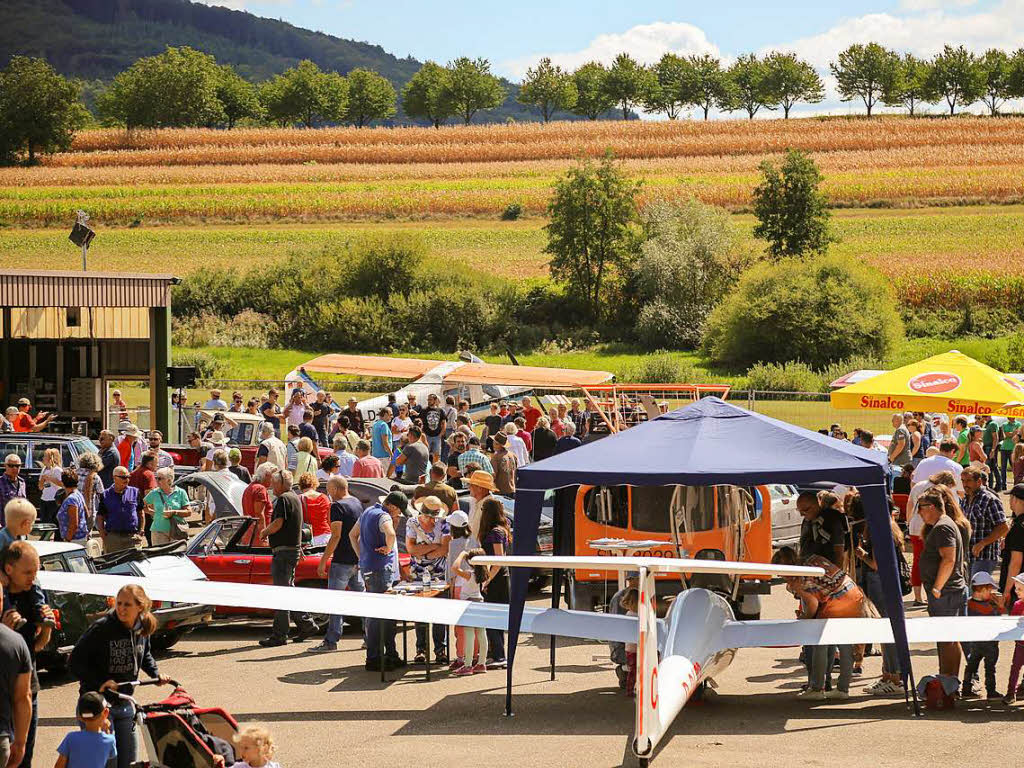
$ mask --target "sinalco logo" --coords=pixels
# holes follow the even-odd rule
[[[908,385],[913,391],[923,394],[942,394],[952,392],[961,386],[961,378],[955,374],[944,372],[929,372],[915,376],[909,380]]]

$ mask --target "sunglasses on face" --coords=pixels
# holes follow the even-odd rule
[[[7,463],[6,466],[8,468],[20,468],[22,465],[19,463]]]

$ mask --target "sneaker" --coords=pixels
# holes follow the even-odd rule
[[[1010,705],[1014,704],[1016,700],[1016,696],[1014,692],[1010,692],[1001,698],[1002,704],[1006,705]]]
[[[287,639],[274,636],[270,636],[259,641],[259,645],[266,648],[277,647],[283,646],[287,644]]]
[[[962,687],[960,695],[961,698],[966,699],[970,698],[972,699],[980,697],[978,692],[974,688],[973,686],[966,682]]]
[[[831,699],[844,700],[848,700],[850,697],[850,692],[837,689],[830,694],[828,698]]]
[[[863,674],[862,665],[855,665],[852,669],[852,675],[859,676]]]
[[[495,669],[502,669],[507,668],[507,660],[491,660],[486,663],[486,669],[492,670]]]
[[[381,662],[378,658],[374,660],[365,662],[364,667],[366,671],[372,671],[377,672],[381,671]]]
[[[465,666],[464,660],[457,658],[452,661],[449,667],[449,672],[454,672],[460,668]]]
[[[392,669],[403,668],[407,666],[407,662],[400,657],[396,656],[393,657],[389,656],[385,658],[385,663],[388,669]]]
[[[863,692],[873,696],[892,696],[903,695],[903,688],[901,684],[888,680],[880,680],[865,688]]]
[[[474,673],[472,668],[464,665],[454,671],[453,674],[455,676],[470,676]]]
[[[487,666],[480,664],[478,664],[472,667],[472,673],[475,674],[485,673],[487,670]]]
[[[435,656],[435,664],[438,666],[444,666],[449,664],[449,659],[446,654],[440,654]]]
[[[987,693],[986,698],[993,701],[998,699],[1002,699],[1003,695],[996,690],[992,690]]]
[[[337,650],[337,644],[324,641],[319,644],[308,649],[307,652],[314,653],[332,652]]]
[[[426,665],[426,655],[422,652],[417,652],[413,660],[413,664],[420,665]]]
[[[816,689],[809,688],[802,691],[797,694],[797,698],[805,700],[818,701],[826,700],[828,697],[825,691]]]

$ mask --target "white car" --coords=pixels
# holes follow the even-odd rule
[[[771,499],[772,541],[773,548],[797,545],[799,542],[801,526],[803,520],[795,505],[799,491],[795,485],[768,484]]]

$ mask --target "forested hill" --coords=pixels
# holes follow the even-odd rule
[[[358,66],[380,72],[399,89],[419,68],[422,63],[410,57],[398,58],[377,45],[339,38],[248,13],[182,0],[0,0],[3,22],[0,26],[0,69],[13,54],[46,58],[60,73],[88,80],[108,81],[138,58],[162,52],[169,45],[187,45],[214,55],[219,63],[232,65],[244,78],[260,82],[308,58],[321,68],[346,74]],[[479,114],[474,122],[503,122],[510,116],[518,120],[539,120],[539,111],[514,102],[517,86],[503,81],[511,96],[501,108]]]

